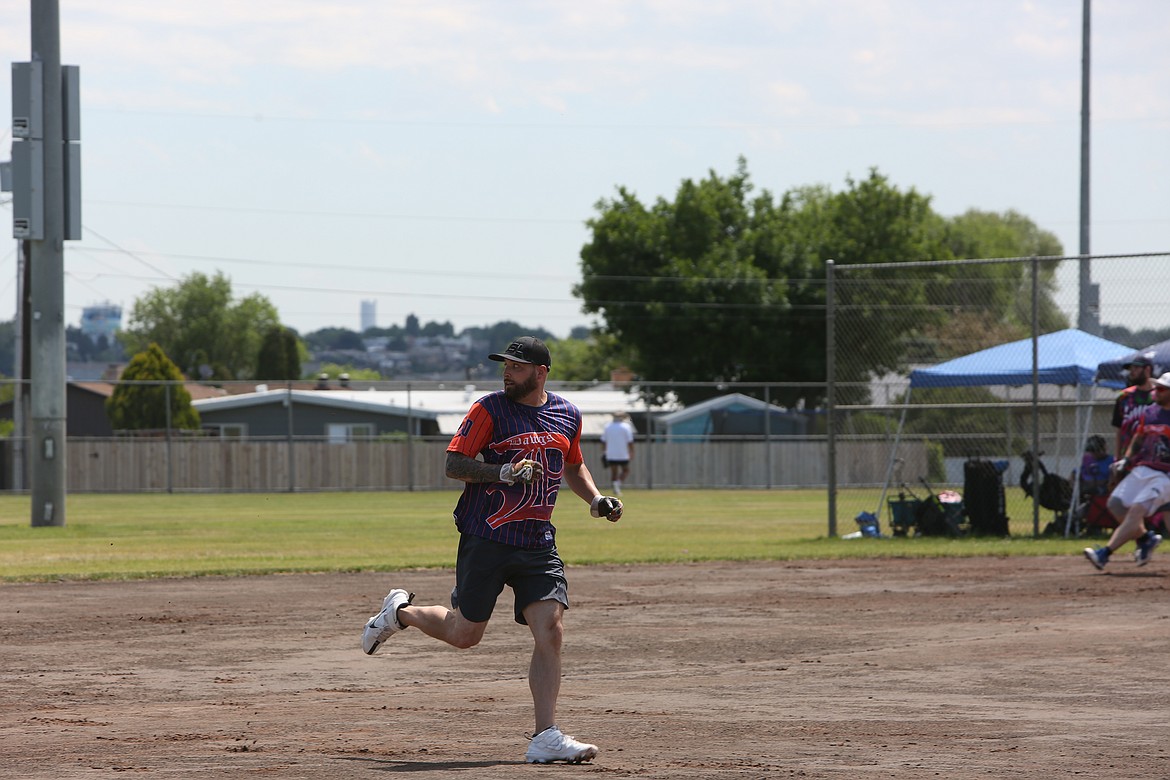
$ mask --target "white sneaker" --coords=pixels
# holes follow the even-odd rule
[[[574,764],[593,759],[598,753],[598,746],[580,742],[562,732],[558,727],[554,725],[533,736],[525,756],[525,762],[546,764],[561,761]]]
[[[397,608],[411,603],[415,595],[402,589],[392,589],[384,599],[381,611],[369,619],[365,625],[362,637],[362,645],[364,653],[373,655],[384,641],[397,632],[407,628],[397,620]]]

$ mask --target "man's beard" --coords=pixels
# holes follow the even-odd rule
[[[505,385],[505,395],[511,400],[518,401],[534,392],[537,388],[537,378],[535,372],[523,383],[515,383],[510,386]]]

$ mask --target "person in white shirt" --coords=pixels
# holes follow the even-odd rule
[[[630,464],[634,454],[634,429],[625,412],[618,412],[613,415],[613,420],[604,427],[601,439],[605,446],[604,457],[610,471],[614,495],[620,496],[622,483],[629,476]]]

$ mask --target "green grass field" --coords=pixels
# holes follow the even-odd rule
[[[31,528],[28,496],[0,496],[0,580],[106,579],[446,567],[453,565],[456,539],[451,514],[457,491],[281,494],[79,494],[67,496],[66,527]],[[565,493],[555,516],[560,552],[568,564],[894,557],[985,556],[1075,554],[1085,541],[1031,537],[1031,523],[1013,523],[1013,536],[1005,539],[963,538],[840,539],[827,537],[826,496],[822,490],[750,491],[626,491],[626,516],[618,525],[591,518],[584,503]],[[854,522],[841,520],[838,534],[856,531]]]

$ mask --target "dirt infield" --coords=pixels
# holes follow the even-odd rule
[[[1110,575],[1097,574],[1082,558],[1032,559],[913,560],[572,568],[560,720],[566,731],[602,747],[592,765],[545,767],[522,764],[532,711],[525,677],[531,638],[511,620],[509,599],[477,649],[454,651],[412,630],[395,637],[373,658],[360,653],[360,626],[391,584],[411,588],[420,603],[442,603],[450,592],[451,571],[117,582],[0,585],[0,776],[13,778],[192,777],[382,778],[400,773],[423,778],[607,776],[649,778],[891,778],[1166,777],[1170,772],[1165,743],[1170,556],[1141,569],[1120,559]]]

